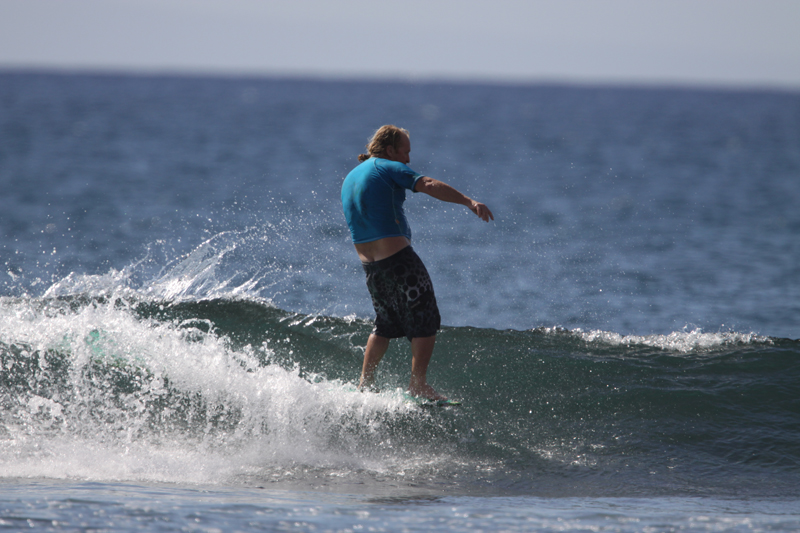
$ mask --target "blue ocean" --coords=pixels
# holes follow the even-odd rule
[[[800,518],[800,92],[753,90],[113,75],[2,71],[0,83],[0,529],[47,531],[797,531]],[[409,193],[406,206],[415,248],[432,275],[443,323],[427,378],[438,391],[463,402],[460,407],[422,408],[403,397],[411,366],[408,341],[395,339],[378,371],[376,393],[355,391],[373,313],[361,265],[350,241],[340,202],[340,185],[374,130],[388,122],[411,130],[411,168],[448,183],[491,208],[496,220],[486,225],[464,207]]]

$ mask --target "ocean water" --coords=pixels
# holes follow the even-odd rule
[[[800,529],[800,204],[800,94],[788,92],[169,77],[1,72],[0,88],[0,528],[12,530],[315,531],[790,531]],[[428,377],[437,390],[464,402],[459,408],[421,408],[404,400],[410,360],[406,341],[394,341],[379,370],[377,394],[354,391],[373,316],[362,273],[342,216],[338,188],[375,127],[392,122],[412,131],[411,166],[489,204],[497,220],[487,225],[463,208],[411,193],[406,203],[415,247],[431,273],[444,321]]]

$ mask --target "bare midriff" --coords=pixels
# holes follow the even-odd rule
[[[369,242],[355,244],[356,251],[362,262],[373,262],[382,260],[393,255],[410,245],[410,240],[403,236],[397,236],[393,237],[388,237]]]

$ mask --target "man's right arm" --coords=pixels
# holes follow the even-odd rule
[[[485,204],[473,200],[446,183],[423,175],[416,183],[414,187],[415,192],[422,192],[442,201],[463,205],[467,207],[480,218],[485,221],[494,220],[493,214]]]

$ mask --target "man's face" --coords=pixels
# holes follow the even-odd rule
[[[403,135],[397,147],[388,146],[387,151],[388,159],[406,164],[410,163],[410,152],[411,148],[410,144],[410,140],[407,135]]]

